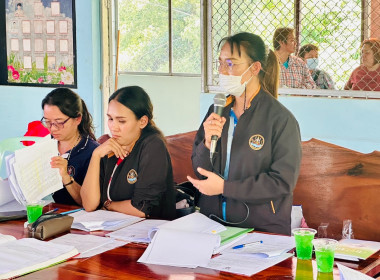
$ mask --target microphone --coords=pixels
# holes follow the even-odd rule
[[[222,114],[222,112],[224,107],[226,103],[226,98],[225,94],[223,94],[219,93],[214,96],[214,113],[218,114],[220,117]],[[210,160],[212,161],[214,153],[215,153],[216,145],[218,140],[218,136],[216,135],[212,135],[211,139],[210,152]]]

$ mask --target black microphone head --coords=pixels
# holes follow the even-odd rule
[[[224,94],[219,93],[214,96],[214,112],[219,115],[221,115],[224,107],[226,103],[226,95]]]

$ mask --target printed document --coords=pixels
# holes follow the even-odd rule
[[[144,243],[149,243],[152,241],[149,237],[149,233],[153,228],[157,228],[161,225],[168,222],[167,220],[146,219],[146,220],[141,221],[113,232],[108,233],[105,235],[112,238],[129,242]]]
[[[222,252],[222,254],[228,253],[241,254],[261,254],[265,257],[271,257],[278,256],[285,252],[287,252],[295,247],[295,242],[294,237],[259,233],[249,233],[245,237]],[[241,244],[247,244],[247,246],[237,249],[233,249],[233,247]]]
[[[57,156],[58,154],[57,140],[51,139],[49,134],[42,140],[30,146],[15,151],[14,155],[11,155],[6,158],[8,177],[11,187],[12,192],[16,200],[21,203],[31,202],[39,200],[56,191],[63,188],[62,181],[58,168],[51,168],[50,164],[52,156]]]
[[[221,238],[219,233],[227,229],[224,226],[210,219],[204,215],[199,213],[194,213],[163,224],[154,229],[149,233],[152,240],[145,252],[138,261],[144,263],[165,265],[194,268],[198,266],[206,265],[210,259],[215,249],[219,247]]]
[[[341,264],[337,263],[337,266],[339,270],[340,274],[340,280],[372,280],[375,279],[371,277],[360,272],[347,267]]]
[[[281,255],[269,258],[264,258],[259,255],[252,255],[243,257],[239,254],[223,254],[211,259],[208,264],[204,267],[217,270],[233,273],[250,276],[268,268],[277,264],[283,261],[288,258],[294,256],[289,253],[285,253]]]
[[[49,241],[50,242],[58,244],[74,246],[80,254],[74,258],[87,258],[104,252],[127,244],[127,242],[118,241],[110,238],[93,235],[85,234],[75,234],[69,233],[67,234]]]
[[[82,210],[68,215],[75,217],[73,223],[71,227],[77,229],[88,231],[94,231],[98,230],[113,231],[130,225],[145,219],[134,216],[125,214],[118,212],[102,210],[99,210],[91,212],[87,212],[84,210]]]

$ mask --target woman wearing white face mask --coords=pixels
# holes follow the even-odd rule
[[[298,53],[298,56],[305,61],[309,69],[311,75],[316,84],[319,89],[335,89],[335,85],[330,75],[326,72],[317,68],[318,66],[319,61],[318,56],[318,47],[312,44],[308,44],[301,47]]]
[[[276,56],[272,51],[266,52],[265,44],[259,36],[246,32],[222,39],[220,43],[221,48],[218,64],[220,85],[228,95],[221,117],[213,112],[214,108],[211,106],[196,136],[192,156],[193,167],[200,180],[187,177],[202,194],[199,201],[200,211],[209,217],[233,226],[246,227],[253,227],[257,230],[286,234],[290,234],[290,216],[294,189],[298,176],[301,157],[301,144],[298,123],[292,114],[276,99],[279,80],[279,64]],[[210,162],[211,135],[219,136],[212,162]]]

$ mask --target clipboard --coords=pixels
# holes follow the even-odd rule
[[[0,222],[5,221],[13,220],[24,219],[27,217],[27,211],[25,210],[21,210],[19,211],[14,211],[4,212],[0,212]]]

